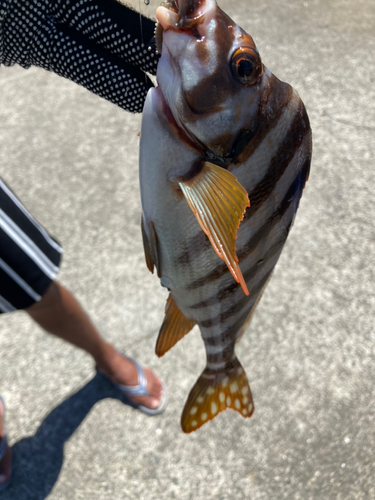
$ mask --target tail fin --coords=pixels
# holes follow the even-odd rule
[[[250,418],[254,410],[252,397],[246,374],[237,358],[235,358],[229,372],[213,372],[207,368],[203,372],[190,393],[182,414],[181,420],[182,432],[189,433],[196,430],[209,420],[211,420],[220,412],[228,408],[238,411],[243,417]]]

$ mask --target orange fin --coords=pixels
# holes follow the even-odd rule
[[[195,325],[195,321],[187,318],[181,313],[170,293],[167,302],[165,312],[165,317],[158,336],[155,351],[158,357],[161,357],[188,333]]]
[[[160,266],[158,252],[158,240],[155,228],[153,222],[146,223],[148,231],[146,233],[144,217],[142,217],[141,225],[143,242],[146,264],[151,273],[155,272],[154,271],[154,265],[157,269],[157,274],[159,278],[161,277]]]
[[[251,392],[245,372],[236,357],[233,363],[233,368],[228,372],[213,372],[206,368],[191,391],[183,411],[181,419],[182,432],[189,433],[196,430],[206,422],[213,419],[218,413],[228,408],[238,411],[243,417],[250,418],[254,410],[253,402]]]
[[[246,284],[239,266],[236,253],[235,240],[237,236],[237,231],[246,209],[250,204],[247,193],[233,174],[223,168],[206,161],[201,171],[191,179],[179,183],[185,197],[198,222],[210,241],[217,255],[224,260],[234,278],[241,286],[245,294],[249,294]]]

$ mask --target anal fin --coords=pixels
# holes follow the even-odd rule
[[[231,408],[239,413],[246,418],[250,418],[254,410],[252,397],[245,371],[236,357],[232,363],[233,367],[225,373],[221,372],[213,372],[207,368],[205,369],[188,396],[181,418],[181,424],[183,432],[188,433],[196,430],[208,421],[213,419],[219,413],[227,408]]]
[[[170,293],[169,295],[165,310],[165,317],[158,336],[155,351],[158,357],[161,357],[189,332],[196,324],[194,320],[191,320],[185,317],[179,309]]]
[[[190,179],[179,182],[182,191],[199,224],[209,239],[213,248],[219,257],[224,260],[233,277],[241,286],[245,294],[250,295],[238,263],[235,242],[238,228],[246,210],[250,203],[247,192],[232,173],[225,169],[209,162],[204,162],[203,166],[199,172]]]

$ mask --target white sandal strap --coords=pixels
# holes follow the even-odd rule
[[[132,358],[127,356],[127,357],[135,366],[137,370],[138,378],[138,386],[130,386],[119,384],[116,385],[124,392],[124,394],[132,397],[137,396],[152,396],[147,390],[147,379],[143,369],[141,365],[137,361]]]

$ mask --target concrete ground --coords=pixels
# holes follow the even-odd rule
[[[311,173],[291,235],[251,325],[236,350],[250,381],[257,410],[249,421],[228,410],[194,434],[184,436],[178,423],[186,396],[206,363],[203,344],[196,329],[160,360],[154,355],[154,346],[163,315],[166,293],[144,265],[140,228],[140,202],[137,170],[140,117],[128,114],[74,84],[39,69],[0,68],[0,172],[30,210],[62,243],[65,251],[60,280],[76,294],[108,340],[153,368],[166,380],[171,400],[164,415],[150,418],[125,405],[111,387],[97,376],[89,356],[43,333],[22,312],[0,317],[0,391],[7,404],[6,423],[14,455],[14,479],[0,500],[63,500],[172,499],[184,500],[375,499],[375,420],[374,416],[375,274],[374,132],[375,128],[375,4],[370,0],[245,0],[222,0],[221,7],[253,35],[265,64],[280,78],[295,86],[306,105],[314,133],[314,151]],[[156,5],[136,4],[152,16]]]

